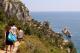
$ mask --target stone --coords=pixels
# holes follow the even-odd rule
[[[28,8],[20,1],[22,0],[0,0],[0,6],[1,4],[4,9],[4,12],[10,17],[14,17],[15,16],[19,19],[17,20],[22,20],[26,22],[27,21],[32,19],[33,18],[29,15],[29,11]]]

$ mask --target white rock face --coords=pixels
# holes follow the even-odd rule
[[[2,4],[4,8],[4,10],[9,17],[11,17],[15,16],[20,20],[24,20],[25,21],[33,19],[30,17],[28,8],[24,7],[26,6],[20,1],[22,0],[0,0],[0,4]]]

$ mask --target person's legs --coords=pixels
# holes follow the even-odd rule
[[[13,50],[15,46],[15,42],[12,46]]]
[[[19,43],[20,42],[20,38],[18,38]]]
[[[8,45],[6,45],[6,53],[8,53]]]
[[[12,53],[12,45],[10,45],[10,53]]]
[[[22,40],[22,38],[18,38],[18,41],[21,42]]]

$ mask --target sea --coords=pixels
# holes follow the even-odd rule
[[[80,53],[80,12],[31,12],[30,14],[32,15],[33,19],[37,20],[42,23],[45,21],[48,21],[50,25],[50,26],[52,29],[52,30],[56,32],[60,32],[61,34],[61,31],[66,25],[71,32],[72,38],[71,39],[74,44],[75,48],[77,49],[77,53]]]

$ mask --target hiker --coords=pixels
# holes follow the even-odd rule
[[[10,53],[12,53],[12,48],[14,43],[13,42],[8,40],[9,32],[10,34],[10,29],[11,27],[10,26],[6,26],[5,29],[5,37],[6,41],[5,39],[6,43],[5,41],[6,47],[6,53],[8,53],[8,46],[10,46]]]
[[[66,28],[65,27],[62,31],[63,34],[67,36],[66,37],[69,41],[71,39],[71,35],[70,31]]]
[[[16,36],[17,38],[17,28],[14,23],[11,25],[11,27],[10,32]],[[15,46],[15,41],[13,47],[14,49]]]
[[[24,34],[23,29],[22,31],[21,27],[18,27],[18,36],[17,37],[19,42],[21,42],[23,38]]]

